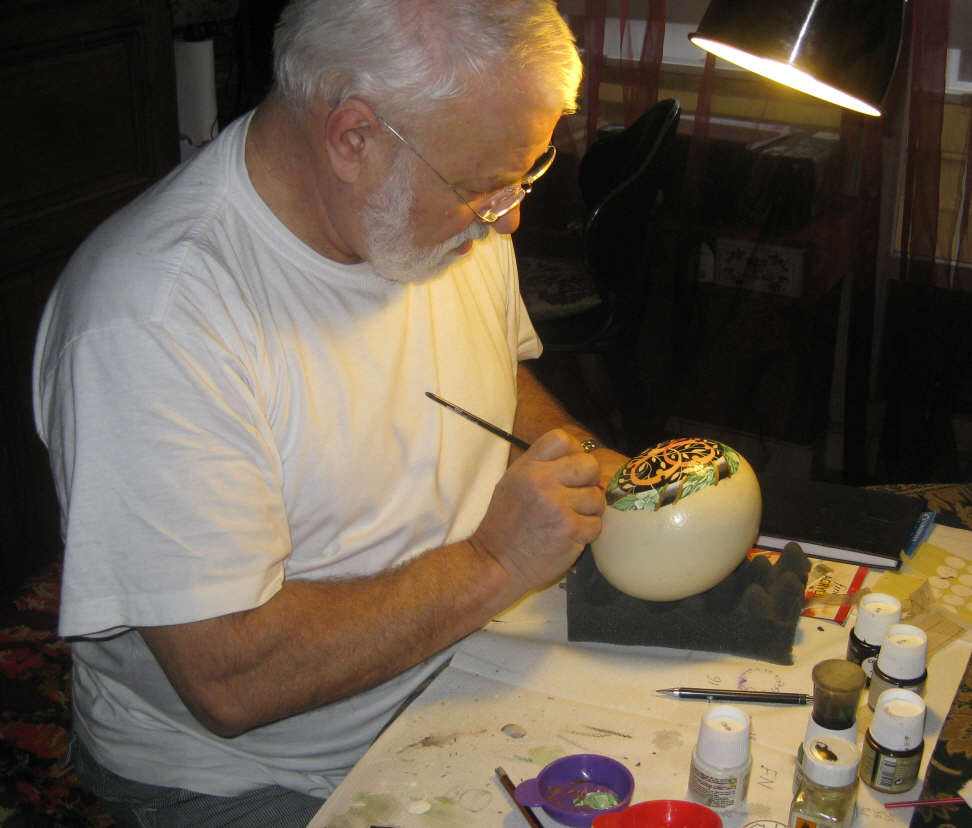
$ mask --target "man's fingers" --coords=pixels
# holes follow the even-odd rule
[[[566,432],[555,429],[541,436],[531,447],[526,455],[532,459],[547,462],[561,485],[572,487],[597,485],[600,477],[600,467],[596,459],[583,451],[580,442]]]
[[[581,452],[568,455],[551,462],[558,480],[560,484],[568,488],[583,487],[596,487],[599,481],[600,469],[596,460],[589,455]]]
[[[597,538],[601,531],[601,521],[599,516],[593,516],[577,515],[575,527],[571,534],[571,537],[573,541],[583,547],[592,542]]]
[[[554,460],[568,454],[577,452],[584,453],[578,440],[564,430],[554,429],[545,433],[532,443],[527,453],[536,460]]]
[[[599,487],[593,486],[570,488],[568,495],[568,502],[570,506],[577,514],[587,516],[599,516],[603,513],[605,506],[604,491]]]

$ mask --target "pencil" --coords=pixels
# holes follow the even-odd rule
[[[683,699],[695,699],[711,701],[769,703],[774,704],[792,704],[801,705],[812,704],[813,698],[810,694],[770,691],[736,690],[723,690],[707,688],[685,687],[660,689],[656,691],[661,694]]]
[[[512,782],[502,767],[495,767],[495,773],[504,789],[505,789],[529,825],[533,826],[533,828],[543,828],[542,824],[530,810],[515,800],[515,788]]]

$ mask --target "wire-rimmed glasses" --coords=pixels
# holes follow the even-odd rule
[[[406,138],[379,115],[375,115],[384,127],[418,157],[435,175],[452,190],[459,199],[482,221],[490,224],[494,223],[517,207],[532,190],[533,185],[551,166],[556,155],[556,149],[551,144],[541,155],[519,183],[509,185],[483,195],[484,206],[478,209],[471,204]]]

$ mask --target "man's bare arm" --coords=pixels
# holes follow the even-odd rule
[[[553,428],[562,428],[580,441],[597,438],[590,430],[572,418],[563,406],[540,382],[529,368],[520,362],[517,377],[517,408],[513,432],[519,437],[530,443],[540,435]],[[608,447],[597,449],[593,454],[601,466],[600,487],[605,488],[616,471],[629,458]]]
[[[257,726],[366,689],[392,677],[485,623],[512,594],[510,579],[490,556],[463,542],[429,552],[406,565],[373,577],[320,582],[288,580],[268,602],[254,609],[192,623],[139,629],[192,714],[217,735],[230,737]]]
[[[430,551],[400,567],[372,577],[321,582],[290,580],[263,606],[226,616],[179,625],[140,628],[142,635],[191,712],[211,731],[227,737],[377,685],[476,629],[527,592],[555,581],[574,561],[584,545],[598,535],[604,496],[596,486],[599,468],[566,431],[554,431],[535,440],[533,446],[513,463],[497,486],[483,522],[470,539]]]

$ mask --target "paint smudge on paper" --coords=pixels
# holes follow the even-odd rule
[[[666,750],[683,747],[684,742],[683,735],[681,731],[673,729],[671,730],[659,730],[654,732],[652,736],[652,745],[659,750]]]
[[[332,820],[329,824],[329,828],[367,828],[372,825],[388,824],[393,821],[400,811],[399,803],[395,797],[387,794],[372,794],[362,793],[354,800],[348,811]]]
[[[743,671],[739,676],[736,683],[736,688],[743,690],[756,690],[779,691],[784,684],[778,673],[768,668],[754,667]]]
[[[512,758],[517,761],[545,766],[555,760],[567,755],[562,749],[550,746],[541,746],[533,748],[529,751],[527,756],[517,755]]]
[[[461,807],[467,811],[473,813],[477,813],[487,808],[492,801],[493,797],[489,791],[484,789],[467,789],[460,794],[458,800]]]
[[[398,751],[400,753],[413,748],[442,747],[446,747],[452,745],[460,738],[464,736],[474,736],[481,735],[488,732],[485,728],[481,730],[470,732],[456,732],[445,734],[431,734],[420,739],[405,746]]]
[[[590,725],[585,725],[586,730],[593,736],[598,737],[615,736],[621,738],[628,739],[632,738],[630,734],[624,733],[617,731],[598,727]]]

